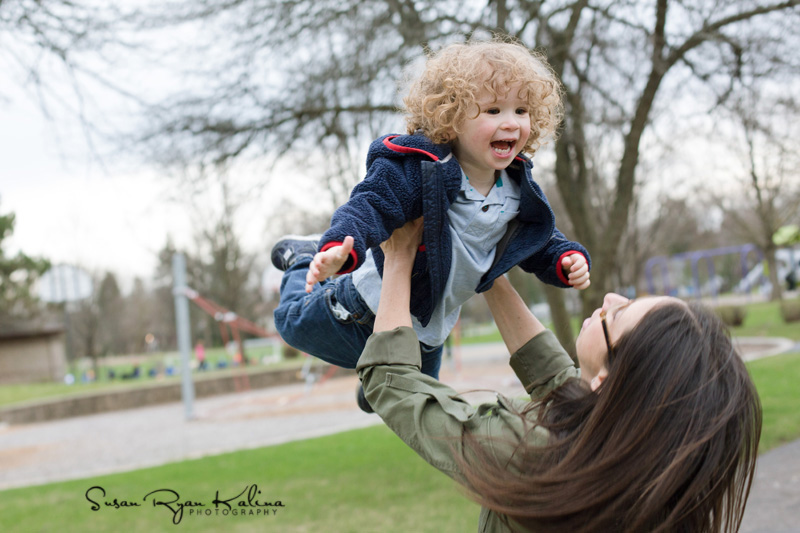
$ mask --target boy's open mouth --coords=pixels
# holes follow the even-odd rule
[[[516,141],[512,140],[500,140],[491,142],[491,145],[496,152],[501,155],[508,154],[512,150],[514,146]]]

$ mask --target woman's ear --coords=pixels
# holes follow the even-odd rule
[[[596,376],[591,379],[590,383],[590,387],[592,391],[596,391],[608,375],[608,370],[604,367],[600,369],[600,370]]]

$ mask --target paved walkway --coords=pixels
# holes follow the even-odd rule
[[[361,412],[354,401],[358,378],[352,376],[331,379],[312,387],[296,384],[195,400],[193,421],[186,421],[184,406],[179,403],[32,424],[0,426],[0,490],[4,489],[101,475],[238,450],[254,448],[314,437],[381,423],[379,417]],[[441,378],[459,391],[485,389],[468,397],[473,401],[492,399],[496,390],[508,395],[524,395],[524,389],[506,362],[508,357],[497,346],[463,348],[462,367],[458,372],[449,361],[443,362]]]
[[[329,434],[380,423],[378,416],[361,413],[353,400],[358,378],[349,376],[330,380],[310,388],[301,384],[284,386],[204,399],[195,402],[193,420],[186,422],[183,404],[174,404],[26,425],[0,427],[0,490],[65,480],[91,477],[221,453],[264,446]],[[800,533],[800,440],[763,455],[760,459],[741,533]],[[460,391],[476,391],[468,397],[474,402],[492,400],[495,390],[507,395],[523,395],[525,391],[507,364],[507,358],[500,344],[462,347],[460,370],[451,362],[444,362],[441,379]],[[791,348],[795,344],[752,339],[740,341],[740,346],[748,359],[762,357]]]
[[[760,457],[757,466],[756,476],[751,492],[740,533],[800,533],[800,440],[799,440],[768,452]]]

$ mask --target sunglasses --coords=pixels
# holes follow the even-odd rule
[[[613,357],[614,353],[610,338],[608,326],[606,318],[607,314],[611,311],[617,312],[627,307],[633,303],[636,299],[631,299],[624,303],[607,309],[602,309],[599,314],[609,357]]]

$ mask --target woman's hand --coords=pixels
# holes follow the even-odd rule
[[[386,261],[407,261],[410,259],[412,263],[422,241],[423,229],[423,216],[408,222],[403,226],[395,230],[389,238],[380,245],[386,257]]]

